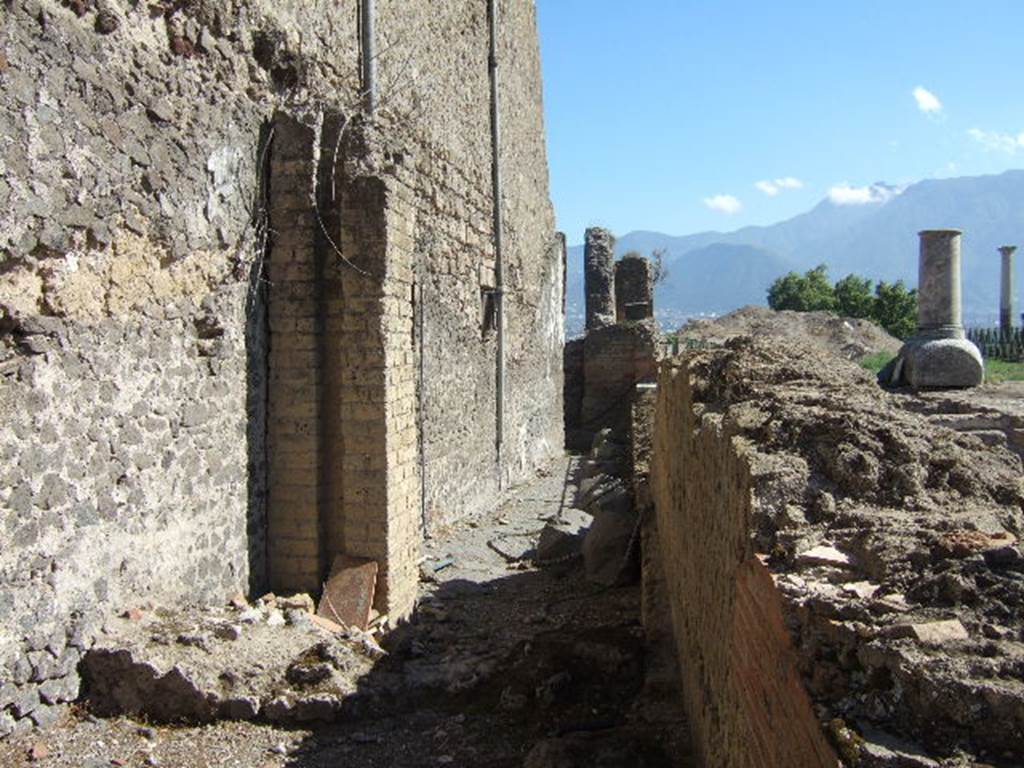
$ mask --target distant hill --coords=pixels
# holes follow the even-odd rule
[[[747,304],[765,304],[768,285],[777,277],[791,270],[803,271],[825,262],[834,280],[852,272],[874,279],[903,280],[912,287],[917,283],[918,230],[951,227],[964,230],[963,247],[964,312],[967,322],[993,322],[999,310],[999,257],[997,247],[1004,244],[1021,244],[1019,259],[1024,259],[1024,170],[1012,170],[999,175],[921,181],[901,190],[881,183],[874,185],[881,192],[874,203],[841,205],[826,198],[809,211],[771,226],[746,227],[730,233],[704,232],[682,237],[646,231],[631,232],[618,239],[617,255],[633,250],[646,254],[657,248],[665,249],[669,277],[656,291],[657,314],[670,326],[685,316],[723,313]],[[568,295],[570,333],[581,327],[583,246],[569,248]],[[1023,279],[1016,280],[1018,313],[1022,311]]]

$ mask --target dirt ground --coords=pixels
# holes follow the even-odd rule
[[[775,337],[808,343],[824,348],[849,360],[856,362],[869,355],[882,351],[896,353],[903,343],[869,320],[841,317],[831,312],[811,312],[775,311],[765,307],[747,306],[715,319],[698,319],[689,322],[679,330],[679,337],[718,344],[736,336]]]
[[[578,559],[539,569],[524,559],[546,521],[574,499],[577,459],[561,459],[531,482],[510,491],[501,506],[492,514],[435,533],[427,542],[420,601],[411,622],[387,636],[383,644],[390,653],[360,678],[339,722],[306,729],[247,722],[218,722],[201,726],[152,724],[125,717],[97,718],[82,706],[50,730],[0,744],[0,766],[82,768],[116,766],[310,768],[355,764],[363,766],[486,766],[492,768],[519,766],[688,766],[691,762],[678,695],[662,678],[654,682],[639,620],[639,587],[598,588],[586,582]]]

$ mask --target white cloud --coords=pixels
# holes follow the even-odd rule
[[[763,180],[756,182],[754,186],[764,194],[771,197],[777,196],[783,190],[799,189],[803,187],[803,182],[793,177],[784,177],[771,180]]]
[[[900,194],[904,189],[883,184],[873,184],[855,188],[845,181],[830,188],[828,195],[831,202],[837,205],[858,205],[878,203],[883,203]]]
[[[711,197],[704,198],[703,202],[708,208],[728,214],[732,214],[736,213],[742,209],[742,202],[733,195],[725,194],[718,194]]]
[[[926,89],[921,86],[917,86],[913,91],[913,96],[917,104],[918,109],[925,114],[936,115],[942,112],[943,107],[941,102],[935,94]]]
[[[1014,154],[1019,150],[1024,149],[1024,132],[1013,134],[994,131],[987,131],[977,128],[972,128],[967,131],[968,136],[989,150],[1000,151],[1010,154]]]

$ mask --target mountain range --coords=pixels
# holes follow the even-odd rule
[[[765,304],[768,287],[776,278],[792,270],[802,272],[824,262],[833,281],[851,273],[877,280],[903,280],[908,286],[917,287],[918,233],[921,229],[952,228],[962,229],[962,274],[965,323],[993,324],[998,315],[1001,244],[1024,244],[1024,170],[1011,170],[998,175],[925,180],[903,188],[879,182],[871,187],[870,201],[853,204],[826,198],[809,211],[773,225],[747,227],[731,232],[703,232],[679,237],[651,231],[633,231],[617,239],[616,256],[635,250],[645,255],[662,248],[668,277],[656,287],[655,307],[663,326],[675,327],[688,316],[725,313],[746,304]],[[568,251],[567,329],[571,335],[582,330],[583,304],[583,245],[575,246]],[[1016,312],[1023,311],[1019,279],[1015,299]]]

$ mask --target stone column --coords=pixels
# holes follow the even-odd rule
[[[617,315],[617,320],[642,320],[652,317],[653,313],[652,293],[653,289],[651,264],[647,258],[634,252],[628,254],[615,265],[615,291]]]
[[[1013,324],[1013,255],[1016,250],[1016,246],[1004,245],[999,250],[1001,258],[1000,330],[1004,336],[1008,336],[1012,330]]]
[[[919,232],[920,242],[918,296],[918,338],[964,338],[961,310],[962,305],[961,286],[961,231],[953,229],[927,230]]]
[[[585,234],[584,270],[586,313],[586,330],[590,330],[614,324],[616,319],[614,284],[614,254],[615,238],[608,230],[601,228],[588,228]]]
[[[918,327],[916,335],[905,343],[895,362],[878,376],[883,383],[906,383],[916,388],[945,388],[978,386],[983,380],[983,365],[980,353],[976,346],[966,339],[962,323],[960,249],[961,231],[952,229],[920,231],[918,299]]]

